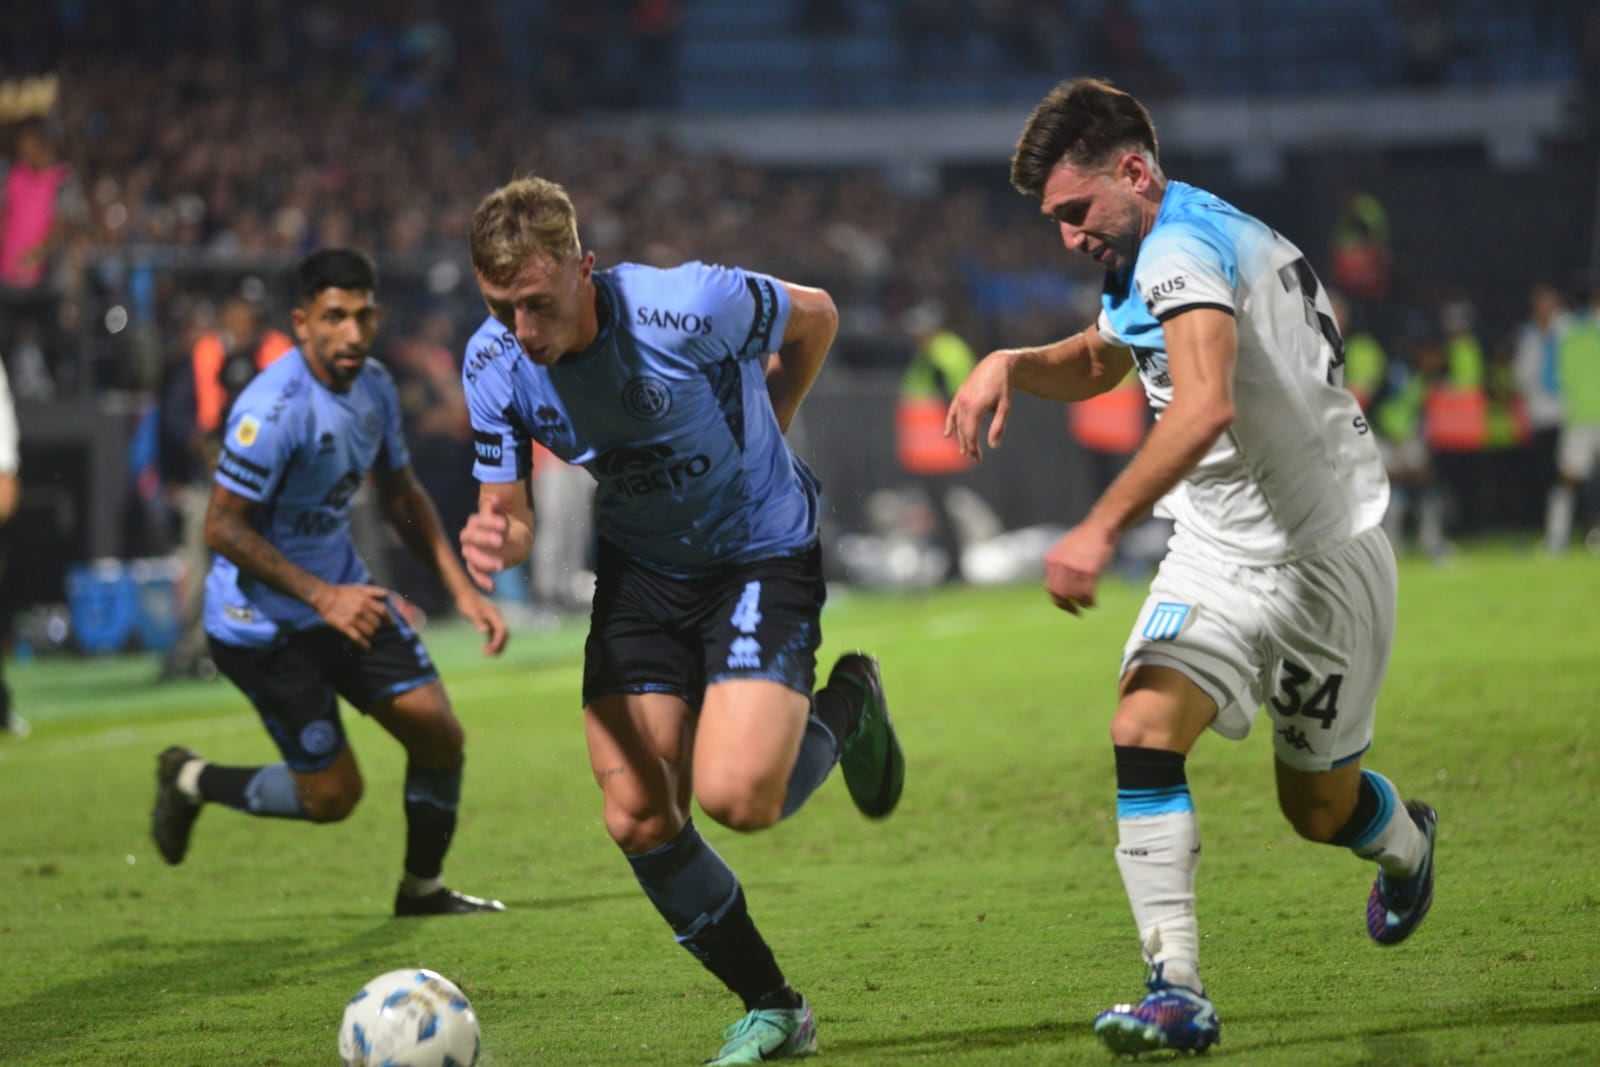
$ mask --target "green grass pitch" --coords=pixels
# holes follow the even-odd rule
[[[470,738],[462,826],[445,871],[452,886],[505,900],[507,915],[399,922],[387,917],[403,847],[399,747],[360,717],[346,714],[368,791],[352,819],[326,828],[206,810],[185,865],[165,868],[145,835],[156,751],[179,740],[222,762],[263,763],[275,752],[241,697],[226,683],[156,687],[148,659],[13,664],[18,707],[36,723],[30,740],[0,739],[0,1063],[189,1067],[332,1064],[342,1004],[372,975],[406,965],[432,966],[462,984],[482,1019],[485,1065],[694,1064],[714,1052],[739,1006],[671,938],[605,835],[582,744],[577,702],[581,629],[517,634],[503,661],[479,658],[473,634],[442,625],[427,634]],[[1276,810],[1266,729],[1237,744],[1207,735],[1188,763],[1206,850],[1198,879],[1204,968],[1224,1026],[1213,1060],[1247,1065],[1575,1064],[1600,1059],[1600,561],[1477,551],[1443,566],[1403,565],[1399,640],[1368,763],[1441,811],[1437,896],[1431,918],[1408,944],[1385,950],[1368,943],[1361,918],[1372,870],[1344,852],[1298,841]],[[1034,587],[939,592],[922,598],[838,595],[825,616],[824,670],[838,651],[861,645],[878,653],[910,763],[902,808],[882,825],[858,818],[841,783],[828,782],[798,818],[749,838],[700,822],[746,884],[753,911],[790,977],[817,1008],[823,1064],[1104,1064],[1089,1025],[1098,1009],[1139,994],[1143,968],[1114,861],[1113,774],[1107,731],[1118,655],[1144,587],[1110,582],[1089,618],[1070,619]]]

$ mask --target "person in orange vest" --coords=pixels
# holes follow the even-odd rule
[[[969,471],[972,464],[953,439],[943,435],[949,401],[974,367],[976,358],[967,342],[947,325],[945,309],[939,301],[927,299],[911,307],[901,318],[901,328],[912,341],[912,353],[901,379],[896,412],[896,451],[901,467],[927,495],[931,526],[928,532],[933,545],[946,554],[950,562],[947,577],[958,576],[961,543],[946,500],[951,478]]]
[[[294,346],[286,334],[263,324],[257,303],[241,293],[227,297],[218,314],[216,328],[200,335],[194,343],[187,364],[179,368],[167,390],[165,419],[168,439],[184,442],[186,455],[168,469],[178,474],[169,494],[181,523],[179,553],[184,565],[184,597],[181,634],[163,662],[160,679],[216,676],[208,659],[202,617],[204,596],[203,579],[212,561],[203,536],[204,518],[211,493],[212,473],[221,445],[221,435],[231,404],[255,376]]]

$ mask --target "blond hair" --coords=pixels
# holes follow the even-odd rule
[[[474,269],[494,285],[508,285],[535,256],[544,255],[563,263],[580,255],[575,207],[561,184],[534,176],[511,181],[487,196],[474,212],[470,233],[470,255]]]

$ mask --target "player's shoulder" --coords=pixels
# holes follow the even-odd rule
[[[272,412],[280,416],[293,407],[295,399],[305,395],[313,381],[308,368],[298,348],[291,348],[278,359],[255,375],[234,401],[233,410],[237,412],[250,412],[263,415]]]
[[[514,360],[521,356],[521,348],[512,332],[492,316],[487,316],[467,341],[463,353],[462,372],[464,384],[470,389],[483,387],[490,382],[507,380]]]

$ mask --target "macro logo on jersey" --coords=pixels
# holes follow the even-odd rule
[[[771,352],[771,336],[778,310],[778,298],[773,284],[769,279],[746,277],[746,283],[755,306],[755,312],[750,329],[740,349],[741,354],[746,356]]]
[[[249,447],[256,441],[259,432],[260,422],[254,415],[246,415],[241,417],[235,431],[235,440],[242,447]]]
[[[481,431],[474,431],[474,450],[478,461],[489,466],[501,466],[504,462],[504,449],[501,438],[498,434]]]
[[[218,469],[229,478],[255,492],[260,493],[264,491],[271,473],[269,469],[245,459],[224,445],[218,460]]]
[[[1142,632],[1145,638],[1155,641],[1171,640],[1177,637],[1190,611],[1190,605],[1167,602],[1161,602],[1156,604],[1150,615]]]
[[[670,446],[664,443],[639,446],[624,446],[606,452],[593,461],[592,468],[614,492],[626,497],[639,497],[683,488],[690,480],[702,477],[711,469],[710,457],[701,454],[686,458],[679,458]]]
[[[684,333],[702,336],[709,336],[713,329],[713,319],[709,316],[705,316],[692,312],[683,313],[641,306],[636,310],[635,326],[677,330]]]
[[[661,419],[670,411],[672,404],[672,394],[666,384],[659,379],[647,376],[640,376],[632,379],[625,385],[622,398],[625,409],[635,418],[645,421],[655,421]]]

